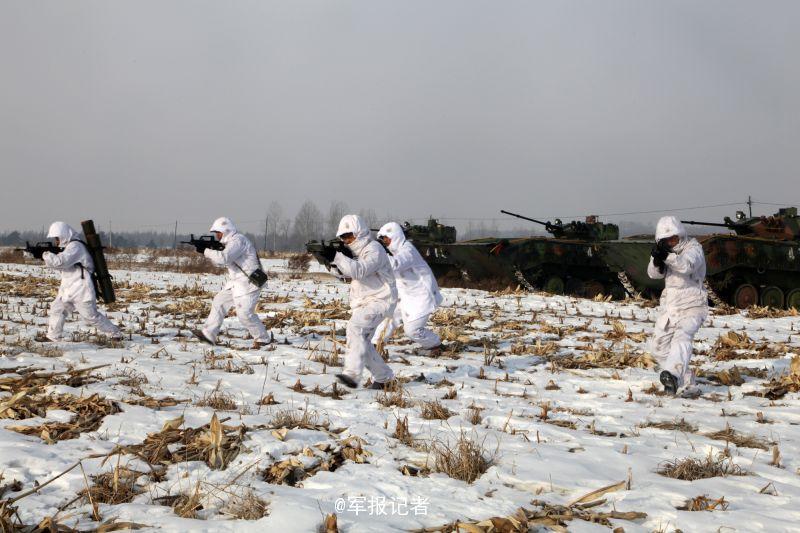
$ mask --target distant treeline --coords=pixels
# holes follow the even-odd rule
[[[309,239],[332,238],[335,234],[340,218],[351,211],[344,202],[331,201],[326,214],[313,202],[307,200],[293,217],[285,216],[282,206],[274,201],[270,206],[262,225],[264,232],[241,231],[254,242],[259,250],[286,251],[299,251]],[[114,231],[109,234],[101,228],[99,232],[103,242],[110,246],[122,248],[172,248],[176,244],[189,239],[189,233],[182,231],[178,222],[178,232],[153,231]],[[443,223],[457,226],[459,240],[464,240],[485,237],[515,237],[546,234],[535,224],[518,224],[511,228],[500,229],[496,221],[474,220],[454,224],[446,219]],[[33,242],[46,240],[46,227],[44,231],[17,230],[0,233],[0,246],[21,246],[27,241]],[[393,220],[402,223],[407,219],[388,215],[380,217],[371,209],[355,211],[362,216],[371,228],[377,228],[387,221]],[[652,234],[655,225],[635,222],[619,222],[621,235]],[[413,220],[417,224],[426,224],[421,220]]]

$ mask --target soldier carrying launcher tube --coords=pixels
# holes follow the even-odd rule
[[[46,266],[61,272],[61,282],[57,296],[50,306],[47,338],[52,341],[62,340],[63,331],[66,314],[76,310],[84,322],[116,340],[123,339],[120,330],[105,316],[97,310],[97,297],[92,277],[95,271],[95,266],[86,243],[80,240],[78,232],[64,222],[57,221],[50,225],[47,237],[54,239],[56,247],[61,248],[61,251],[45,251],[41,256]]]

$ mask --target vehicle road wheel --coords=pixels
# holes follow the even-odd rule
[[[564,282],[561,277],[556,276],[552,276],[546,279],[543,290],[549,293],[558,295],[563,294],[565,290],[565,286]]]
[[[790,291],[787,297],[786,301],[788,309],[794,308],[795,309],[800,310],[800,288],[797,288]]]
[[[584,296],[587,298],[592,299],[599,294],[603,294],[604,290],[603,284],[597,281],[587,281],[584,285]]]
[[[755,286],[746,283],[737,287],[735,291],[733,300],[734,306],[740,309],[744,309],[757,304],[758,302],[758,291]]]
[[[567,280],[565,286],[565,290],[566,294],[575,296],[580,297],[584,296],[584,285],[583,281],[577,278],[571,278]]]
[[[761,295],[761,305],[770,307],[776,309],[783,309],[784,303],[784,293],[779,287],[773,286],[769,286],[762,290]]]
[[[623,300],[627,297],[627,293],[625,289],[620,283],[615,283],[610,286],[609,292],[612,296],[612,300]]]

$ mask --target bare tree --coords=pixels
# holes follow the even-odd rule
[[[306,201],[302,206],[295,217],[294,224],[294,241],[295,246],[300,247],[310,240],[322,238],[323,230],[323,215],[317,206],[311,201]]]
[[[338,225],[342,217],[348,214],[348,206],[344,202],[338,201],[332,201],[329,207],[326,228],[326,235],[330,237],[334,236],[338,227]]]
[[[272,201],[269,206],[266,219],[267,221],[267,235],[271,236],[272,244],[272,249],[274,252],[277,248],[277,239],[279,234],[280,226],[283,221],[283,208],[280,203],[276,201]]]
[[[377,215],[373,209],[369,208],[370,209],[362,209],[359,213],[359,215],[364,221],[370,229],[378,229],[379,219]]]
[[[288,248],[290,229],[291,231],[291,220],[287,218],[283,218],[278,225],[278,233],[282,236],[283,249]]]

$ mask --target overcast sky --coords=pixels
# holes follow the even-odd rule
[[[58,218],[74,223],[89,217],[120,230],[180,221],[208,223],[223,214],[242,221],[262,219],[271,200],[279,200],[290,215],[308,198],[326,210],[331,199],[401,217],[495,217],[502,207],[537,217],[614,213],[735,202],[748,196],[767,202],[800,202],[800,1],[509,1],[505,0],[217,1],[0,1],[0,6],[0,230],[41,227]],[[687,214],[719,218],[738,207],[721,207]]]

